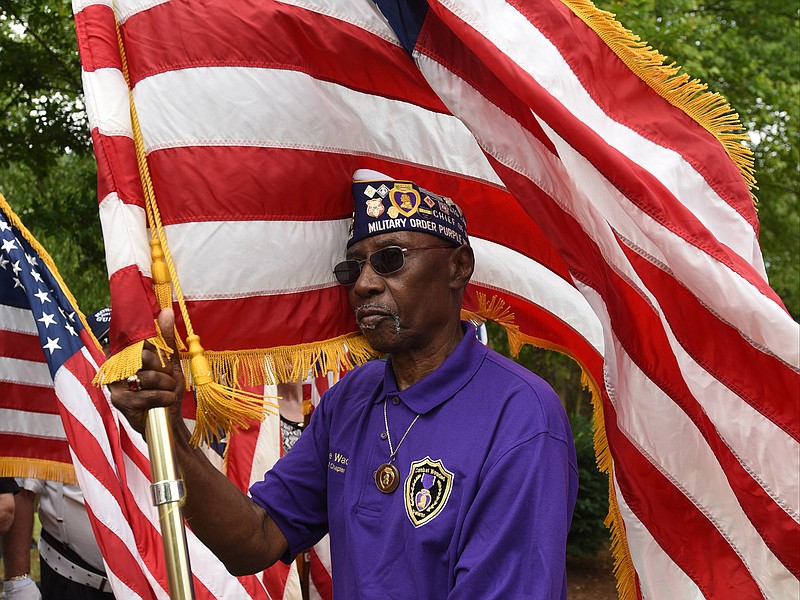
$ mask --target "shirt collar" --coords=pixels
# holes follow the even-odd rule
[[[384,373],[382,393],[377,395],[375,402],[379,402],[390,396],[396,396],[415,413],[423,414],[435,408],[452,397],[468,383],[483,362],[488,350],[476,337],[475,326],[467,321],[461,322],[465,335],[456,348],[437,369],[403,391],[398,391],[392,366],[391,355],[386,361]]]

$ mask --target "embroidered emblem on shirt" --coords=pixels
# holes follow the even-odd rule
[[[451,494],[454,474],[446,469],[440,459],[433,461],[429,456],[421,460],[412,462],[409,474],[405,481],[404,492],[404,498],[408,517],[415,527],[419,527],[429,522],[442,512]]]
[[[394,208],[397,213],[409,217],[415,214],[421,202],[421,198],[419,192],[413,188],[413,184],[397,182],[390,191],[389,198],[392,205],[389,209],[391,217]]]

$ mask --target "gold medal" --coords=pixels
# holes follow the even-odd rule
[[[388,494],[392,492],[398,487],[400,475],[397,467],[390,463],[384,463],[374,472],[374,477],[377,488],[383,493]]]

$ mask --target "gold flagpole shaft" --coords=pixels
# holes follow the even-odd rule
[[[194,600],[194,594],[184,525],[180,503],[183,496],[183,482],[178,476],[173,450],[173,441],[167,408],[153,408],[147,412],[146,431],[153,483],[152,487],[154,504],[158,507],[170,595],[171,600]]]

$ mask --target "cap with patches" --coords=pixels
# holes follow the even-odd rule
[[[460,208],[449,198],[443,197],[421,188],[412,182],[396,180],[376,171],[361,169],[354,172],[352,188],[355,206],[347,247],[361,240],[376,235],[397,231],[416,231],[433,235],[446,240],[456,245],[469,244],[465,218]]]
[[[87,317],[87,322],[95,337],[102,346],[108,345],[109,341],[109,331],[110,327],[111,311],[110,307],[104,307]]]

